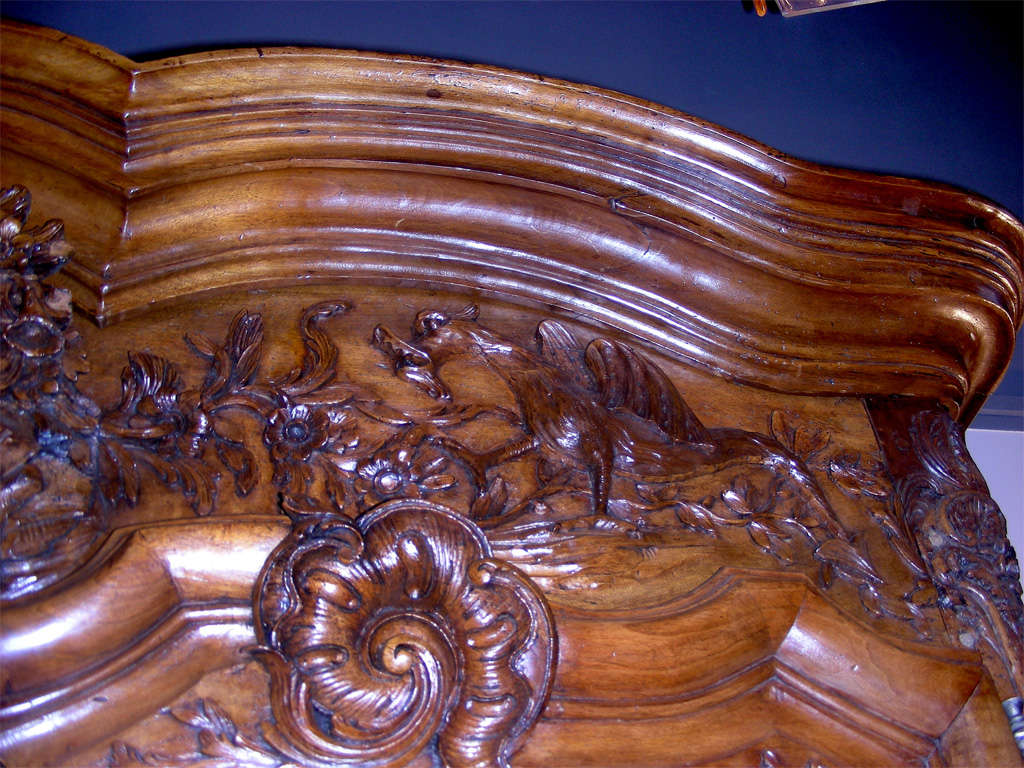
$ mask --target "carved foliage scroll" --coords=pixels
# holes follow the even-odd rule
[[[515,568],[493,559],[481,530],[453,511],[425,501],[407,500],[385,503],[353,525],[339,518],[323,517],[298,522],[292,534],[269,559],[257,593],[259,655],[270,673],[274,721],[265,727],[264,736],[279,752],[304,763],[400,765],[417,756],[437,734],[437,749],[445,764],[454,768],[503,765],[539,712],[552,678],[555,654],[552,620],[541,593]]]
[[[870,458],[826,452],[827,432],[778,412],[770,416],[767,433],[704,426],[664,371],[624,342],[600,337],[581,345],[567,327],[549,320],[541,323],[532,349],[479,324],[476,309],[420,311],[409,342],[378,326],[372,341],[397,376],[439,401],[427,410],[406,410],[380,401],[368,386],[338,379],[338,353],[326,323],[352,309],[344,300],[325,301],[304,309],[299,324],[304,356],[289,373],[272,379],[263,373],[264,319],[246,311],[237,312],[221,342],[193,333],[185,339],[207,369],[202,382],[190,384],[172,362],[149,352],[129,353],[118,403],[104,409],[77,391],[80,362],[68,295],[40,281],[66,258],[58,223],[27,231],[27,192],[16,190],[5,194],[0,386],[2,427],[3,599],[20,599],[60,579],[87,558],[106,529],[110,510],[133,505],[153,483],[179,490],[196,514],[214,514],[223,479],[242,497],[254,491],[264,468],[295,528],[267,563],[254,602],[260,658],[270,673],[273,718],[264,723],[262,738],[238,735],[212,707],[196,709],[197,737],[220,749],[256,750],[263,762],[403,764],[432,749],[447,766],[503,765],[540,712],[551,680],[555,655],[553,626],[542,594],[524,574],[503,560],[541,561],[567,543],[575,567],[624,575],[634,568],[602,559],[608,536],[644,554],[667,542],[745,532],[744,540],[785,566],[816,570],[826,588],[838,581],[853,586],[869,613],[919,624],[921,608],[880,575],[863,543],[841,521],[820,483],[872,500],[872,512],[914,578],[926,570],[887,511],[888,489],[873,486],[880,466]],[[486,370],[514,400],[511,409],[485,400],[460,402],[442,375],[455,360]],[[969,523],[984,505],[975,493],[945,510],[949,542],[966,546],[990,533]],[[956,474],[929,459],[923,488]],[[1002,629],[1012,593],[985,627]],[[151,758],[124,745],[115,759],[147,761]],[[486,419],[469,442],[465,430]]]
[[[404,497],[429,498],[467,511],[495,542],[527,542],[513,547],[529,559],[564,540],[623,535],[648,552],[663,538],[745,531],[753,545],[784,564],[816,569],[824,586],[837,578],[853,585],[870,613],[919,624],[920,612],[914,601],[893,591],[836,515],[819,484],[822,478],[864,486],[872,468],[858,457],[825,455],[826,433],[773,413],[768,434],[704,426],[663,371],[627,344],[600,336],[582,345],[565,326],[550,320],[539,323],[533,350],[480,325],[475,306],[456,312],[425,310],[416,316],[410,342],[378,326],[372,342],[390,360],[395,374],[440,401],[433,410],[407,412],[381,402],[366,387],[338,379],[338,353],[326,323],[351,311],[348,303],[334,299],[305,308],[299,322],[304,356],[289,373],[272,379],[260,372],[265,341],[262,316],[244,311],[237,313],[220,342],[192,332],[185,339],[208,370],[201,384],[189,384],[172,362],[150,352],[131,352],[121,378],[122,399],[106,409],[78,393],[70,373],[54,377],[55,393],[32,399],[5,392],[6,436],[22,436],[25,470],[7,488],[5,520],[25,523],[5,527],[4,569],[26,571],[18,581],[5,580],[4,597],[15,598],[46,586],[88,555],[113,508],[134,505],[153,481],[179,490],[197,514],[213,513],[224,479],[230,478],[239,497],[251,493],[266,465],[284,510],[296,515],[329,512],[353,520],[383,502]],[[17,560],[22,531],[54,516],[34,509],[42,502],[55,508],[54,493],[40,493],[48,477],[32,461],[78,471],[83,491],[67,517],[89,534],[79,546],[62,530],[34,537],[65,554],[38,561]],[[446,364],[460,358],[484,365],[515,398],[514,411],[480,402],[456,402],[442,376]],[[67,339],[48,353],[63,364],[74,340],[68,296],[8,269],[9,278],[30,286],[62,312],[56,325]],[[481,417],[503,425],[504,441],[482,451],[469,449],[458,430]],[[26,323],[57,322],[20,301],[7,334],[20,340]],[[28,371],[30,357],[9,345],[4,358]],[[51,269],[60,258],[38,256],[40,269]],[[21,226],[25,205],[18,203],[11,228]],[[237,414],[250,416],[252,428],[238,429]],[[570,576],[559,588],[591,583]]]
[[[872,415],[896,485],[906,525],[916,541],[928,571],[940,594],[940,604],[949,618],[953,637],[964,646],[980,650],[1004,698],[1020,697],[1024,686],[1024,612],[1018,560],[1007,538],[1005,520],[988,491],[986,483],[968,453],[961,427],[941,408],[924,402],[895,400],[873,402]]]

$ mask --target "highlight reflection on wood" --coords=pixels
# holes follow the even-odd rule
[[[293,49],[219,52],[141,64],[51,31],[4,22],[0,294],[1,756],[8,765],[357,765],[536,766],[1012,764],[1020,759],[1009,725],[1024,687],[1020,572],[1000,514],[964,447],[961,431],[1005,369],[1021,319],[1023,227],[999,208],[955,189],[802,164],[721,129],[619,94],[482,67],[393,56]]]

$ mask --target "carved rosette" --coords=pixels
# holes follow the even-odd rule
[[[555,636],[550,612],[539,590],[513,566],[493,559],[485,536],[474,524],[453,511],[425,500],[407,499],[383,504],[353,524],[339,517],[302,518],[268,560],[257,588],[255,608],[260,658],[270,673],[274,722],[264,725],[264,739],[283,755],[306,765],[403,765],[415,758],[437,737],[437,753],[447,767],[504,766],[540,713],[551,683],[555,661]]]

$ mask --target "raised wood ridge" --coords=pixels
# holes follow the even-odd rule
[[[139,64],[57,32],[3,22],[3,119],[5,179],[38,189],[37,209],[58,208],[75,238],[78,255],[63,273],[77,304],[104,323],[184,295],[245,284],[271,285],[396,277],[424,285],[460,286],[514,297],[616,326],[723,376],[769,389],[829,394],[910,394],[937,399],[968,420],[1002,375],[1022,313],[1022,225],[994,204],[938,184],[860,174],[799,162],[715,126],[620,94],[488,67],[345,51],[267,49],[215,52]]]
[[[962,429],[1007,364],[1022,311],[1022,226],[997,207],[949,187],[812,166],[688,117],[618,94],[485,67],[352,52],[287,49],[217,52],[141,65],[50,30],[4,23],[0,237],[0,759],[14,765],[467,768],[698,765],[792,766],[1013,764],[1023,752],[1024,614],[1017,561],[1000,512],[966,450]]]

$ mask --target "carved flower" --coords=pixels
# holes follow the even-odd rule
[[[329,440],[332,424],[329,416],[325,410],[312,409],[304,405],[296,405],[283,408],[274,413],[264,433],[264,440],[270,448],[271,459],[275,464],[281,460],[307,461],[313,452],[324,448]]]
[[[75,353],[65,355],[78,339],[78,334],[68,328],[71,316],[70,292],[41,283],[33,276],[27,277],[8,271],[0,274],[0,365],[0,391],[11,389],[17,397],[32,397],[40,392],[50,395],[54,394],[62,387],[64,370],[70,368],[67,378],[75,379],[79,355]],[[72,365],[66,365],[65,356]]]
[[[455,485],[456,481],[451,474],[444,472],[448,464],[446,457],[425,455],[421,449],[423,436],[416,429],[387,442],[371,455],[356,464],[355,490],[362,495],[365,506],[372,506],[384,500],[404,496],[418,497],[421,493],[431,493],[447,489]]]
[[[359,440],[350,434],[353,429],[348,412],[314,407],[303,404],[290,404],[278,409],[272,416],[264,432],[264,441],[269,448],[270,457],[274,467],[274,483],[280,487],[290,486],[290,494],[301,494],[312,478],[308,463],[315,454],[331,451],[343,452],[356,445]]]
[[[992,501],[982,494],[968,493],[952,498],[946,508],[946,513],[955,537],[970,546],[992,547],[1002,542],[1005,534],[1000,514]]]

